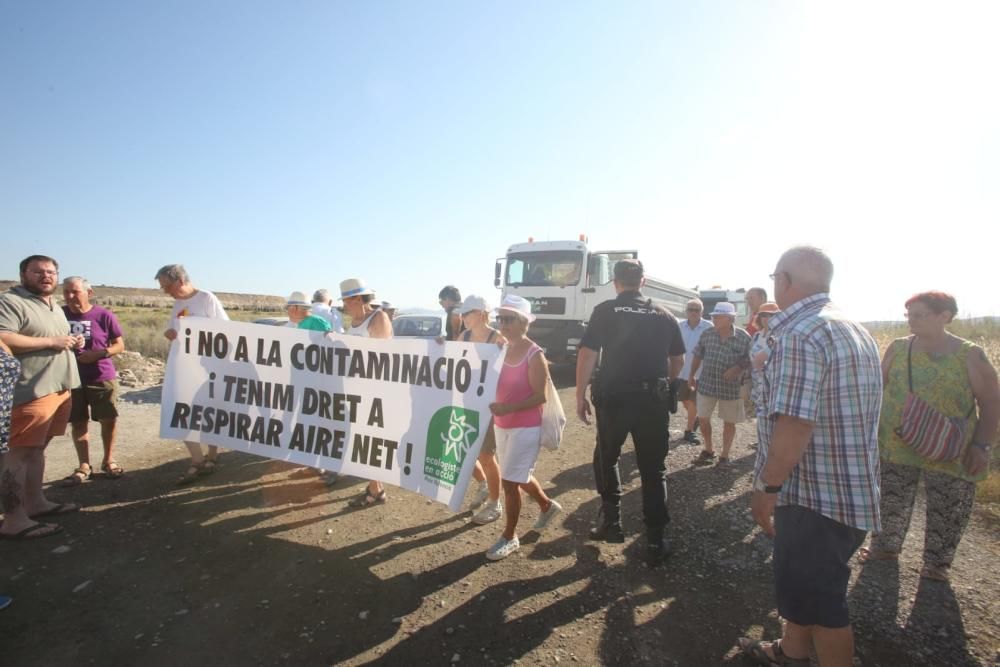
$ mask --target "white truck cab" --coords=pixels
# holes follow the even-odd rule
[[[613,281],[614,266],[621,259],[639,258],[637,250],[590,251],[585,235],[576,241],[554,241],[518,243],[510,246],[504,258],[498,259],[495,268],[495,286],[502,288],[502,295],[516,294],[530,301],[537,320],[531,326],[530,337],[545,349],[547,358],[554,362],[566,361],[575,357],[578,345],[595,305],[616,297]],[[696,292],[677,286],[647,275],[642,293],[654,302],[682,318],[687,300],[699,296]]]

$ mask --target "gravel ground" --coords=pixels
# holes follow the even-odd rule
[[[624,457],[626,544],[588,543],[585,533],[598,507],[590,465],[594,433],[571,417],[563,449],[542,455],[537,476],[566,509],[563,520],[541,536],[528,531],[538,509],[525,504],[521,550],[503,562],[487,563],[483,554],[499,533],[500,525],[474,526],[468,512],[453,515],[444,507],[397,488],[385,506],[355,512],[345,505],[364,483],[348,478],[329,490],[311,473],[241,453],[226,453],[220,471],[189,488],[177,489],[172,482],[185,468],[183,444],[158,439],[159,387],[127,392],[122,406],[119,459],[129,471],[120,481],[95,478],[75,489],[51,488],[52,499],[81,501],[85,510],[62,519],[63,535],[33,542],[0,544],[0,590],[16,597],[13,606],[0,613],[0,663],[4,665],[347,665],[638,664],[691,665],[746,664],[733,647],[738,635],[775,637],[781,630],[773,599],[769,540],[755,528],[748,509],[754,426],[740,425],[730,468],[692,468],[698,448],[675,443],[668,458],[675,552],[666,565],[652,570],[642,563],[640,489],[630,444]],[[977,511],[959,550],[950,585],[920,580],[918,574],[923,519],[918,508],[901,562],[856,567],[849,593],[857,637],[857,665],[1000,665],[1000,584],[995,565],[1000,555],[997,520]],[[70,440],[60,437],[49,448],[47,480],[58,480],[75,467]],[[562,390],[564,406],[573,406],[572,387]]]

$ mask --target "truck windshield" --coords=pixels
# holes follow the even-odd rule
[[[583,258],[583,253],[572,251],[533,252],[510,254],[507,259],[506,284],[512,286],[565,286],[576,285],[580,281]]]

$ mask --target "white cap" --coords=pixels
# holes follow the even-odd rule
[[[489,306],[485,298],[475,295],[470,295],[466,297],[460,308],[460,314],[464,315],[464,314],[475,311],[484,311],[489,310]]]

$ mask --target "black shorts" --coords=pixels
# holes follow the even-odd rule
[[[70,415],[70,423],[77,423],[85,422],[89,419],[96,421],[115,419],[119,415],[116,406],[118,391],[118,384],[116,380],[101,382],[97,384],[78,387],[72,390],[72,405]]]
[[[817,625],[831,629],[847,627],[850,623],[847,601],[847,589],[851,571],[847,563],[866,538],[865,531],[839,523],[810,509],[793,505],[776,507],[774,514],[775,531],[773,565],[778,611],[783,618],[801,626]]]

